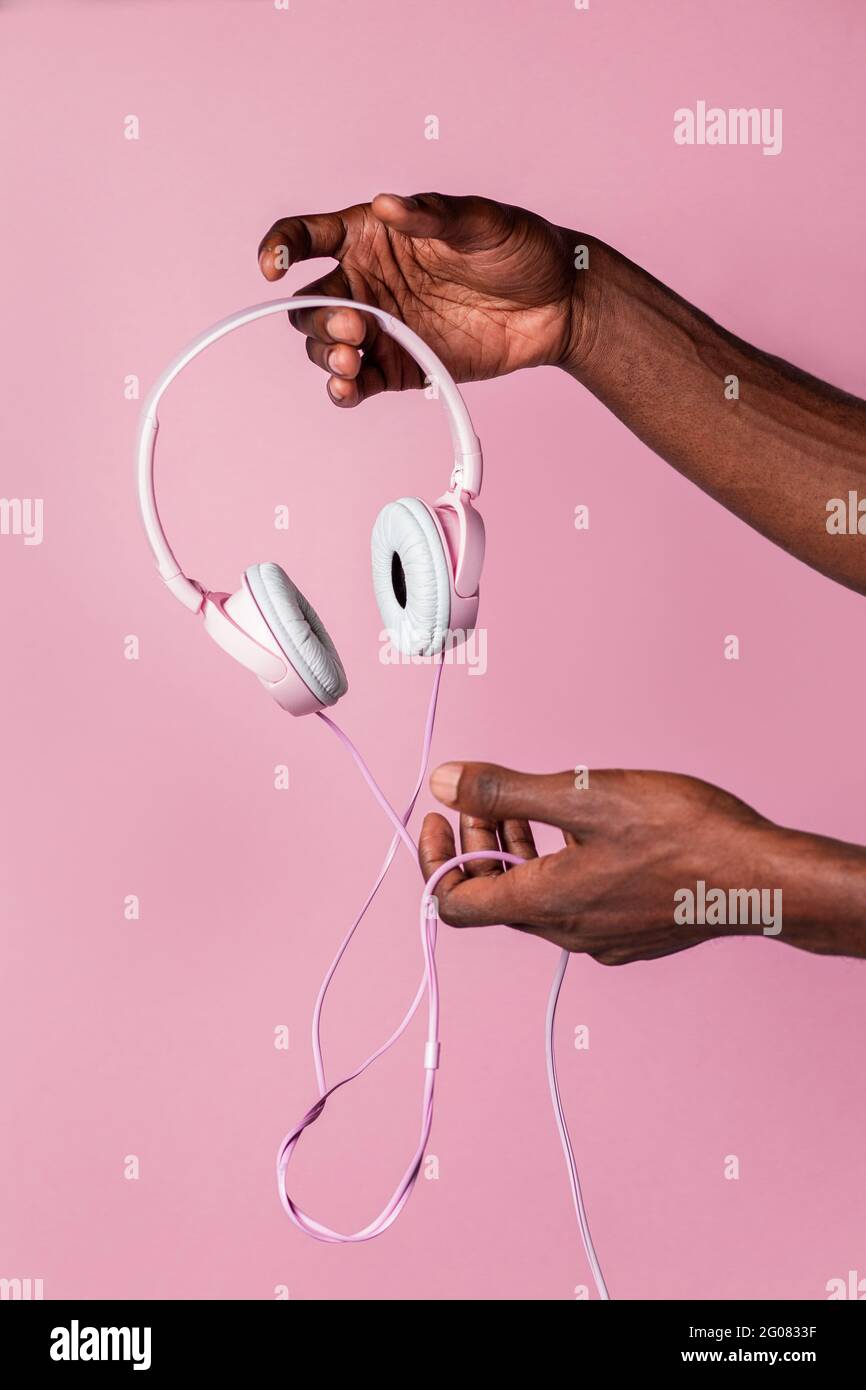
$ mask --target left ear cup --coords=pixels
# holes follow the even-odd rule
[[[386,505],[378,515],[372,534],[372,572],[374,591],[383,623],[398,650],[409,655],[435,655],[443,649],[448,635],[451,610],[451,588],[450,565],[441,533],[428,508],[420,499],[407,497]]]
[[[312,606],[279,565],[269,562],[250,566],[246,569],[244,577],[256,606],[264,619],[278,646],[303,682],[321,706],[331,706],[347,691],[348,684],[344,669],[332,640]]]

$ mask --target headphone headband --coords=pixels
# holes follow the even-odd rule
[[[454,465],[450,483],[450,489],[476,497],[481,490],[483,461],[480,442],[475,434],[467,408],[455,382],[440,360],[416,333],[384,310],[351,300],[319,296],[300,296],[264,302],[239,311],[213,325],[193,340],[160,376],[149,394],[143,409],[137,441],[137,469],[139,502],[146,533],[162,579],[178,599],[193,612],[200,611],[203,599],[202,589],[184,574],[169,545],[157,508],[154,486],[154,458],[160,400],[171,383],[196,356],[234,329],[276,313],[316,307],[352,308],[372,316],[387,335],[399,343],[438,388],[448,414],[454,448]]]

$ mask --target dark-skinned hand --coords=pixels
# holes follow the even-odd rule
[[[409,198],[386,194],[338,212],[286,217],[274,224],[259,246],[259,265],[266,279],[276,281],[296,262],[321,257],[334,257],[339,265],[296,293],[361,300],[393,313],[423,337],[458,382],[488,379],[535,365],[567,365],[574,355],[581,313],[575,296],[574,235],[530,212],[480,197],[455,197],[426,192]],[[376,393],[422,387],[425,381],[417,364],[367,316],[354,311],[324,308],[293,313],[291,322],[306,336],[308,357],[328,374],[328,393],[336,405],[353,406]]]
[[[783,940],[817,951],[836,950],[835,933],[864,918],[860,898],[864,853],[858,848],[780,828],[728,793],[696,778],[663,772],[592,770],[587,789],[577,789],[573,772],[531,776],[486,763],[445,763],[431,776],[431,789],[441,802],[459,811],[461,851],[504,849],[528,862],[506,869],[493,860],[474,861],[443,876],[436,889],[442,921],[457,927],[503,924],[534,934],[569,950],[585,952],[607,965],[661,957],[717,936],[761,933],[762,925],[726,927],[676,925],[674,918],[675,893],[700,881],[717,888],[785,887]],[[443,816],[431,811],[425,819],[418,845],[424,879],[457,853],[453,828]],[[546,823],[563,831],[564,847],[556,853],[538,856],[530,821]]]

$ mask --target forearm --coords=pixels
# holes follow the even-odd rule
[[[756,831],[751,871],[757,881],[781,892],[781,929],[775,939],[813,952],[824,954],[866,957],[866,848],[809,833],[802,833],[766,823]]]
[[[819,571],[861,593],[866,593],[866,404],[733,336],[631,262],[600,242],[576,236],[589,246],[589,268],[577,271],[575,348],[565,366],[656,453],[754,528]],[[828,502],[841,498],[847,510],[851,491],[864,501],[863,534],[836,534],[828,531]]]

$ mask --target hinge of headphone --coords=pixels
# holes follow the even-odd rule
[[[178,573],[170,577],[161,576],[167,588],[186,608],[195,613],[200,612],[206,597],[206,591],[198,581],[190,579],[182,573]]]
[[[466,454],[460,454],[455,457],[454,465],[450,481],[450,490],[466,492],[470,498],[476,497],[481,490],[483,471],[483,456],[479,445],[478,451]]]

